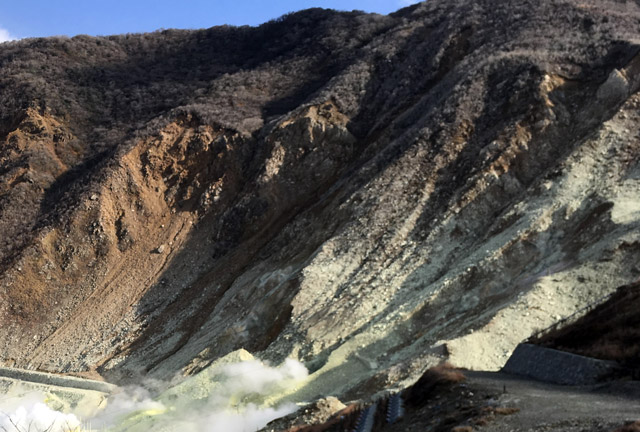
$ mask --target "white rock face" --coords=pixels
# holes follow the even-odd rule
[[[627,79],[623,73],[617,69],[614,69],[610,74],[605,82],[599,87],[596,95],[598,99],[610,101],[619,101],[623,100],[628,96],[629,88],[629,84]]]

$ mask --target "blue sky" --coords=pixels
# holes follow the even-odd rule
[[[386,14],[419,1],[415,0],[188,0],[180,1],[154,0],[0,0],[0,42],[17,38],[63,35],[73,36],[78,34],[103,35],[152,31],[162,28],[175,28],[190,29],[205,28],[220,24],[243,25],[256,25],[292,11],[313,7],[319,7],[346,10],[356,9]]]

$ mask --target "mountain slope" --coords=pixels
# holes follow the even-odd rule
[[[516,1],[430,1],[387,16],[310,9],[255,28],[218,28],[99,38],[39,39],[3,44],[0,48],[0,88],[3,191],[0,200],[2,359],[8,365],[60,372],[95,370],[112,380],[128,380],[139,374],[167,378],[179,371],[194,372],[240,347],[272,362],[296,356],[314,372],[307,398],[319,393],[370,390],[409,378],[446,355],[457,365],[482,369],[498,369],[519,340],[637,277],[638,239],[638,95],[640,61],[637,34],[640,8],[630,2]]]

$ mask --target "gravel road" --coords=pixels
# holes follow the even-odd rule
[[[502,417],[497,421],[479,429],[499,432],[520,431],[560,431],[565,432],[610,431],[627,422],[640,420],[640,381],[627,381],[588,386],[562,386],[538,382],[502,373],[474,372],[467,372],[467,385],[490,394],[500,394],[497,403],[503,406],[511,406],[521,409],[517,413]]]

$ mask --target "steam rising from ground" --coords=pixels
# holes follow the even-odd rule
[[[46,396],[40,392],[36,392],[16,389],[9,394],[0,399],[0,430],[8,432],[37,432],[41,431],[54,432],[69,432],[78,430],[81,424],[80,420],[73,414],[66,414],[55,410],[49,407],[46,403]]]
[[[91,418],[91,427],[100,430],[107,430],[116,426],[120,422],[129,416],[136,413],[147,413],[164,412],[167,408],[160,402],[153,400],[150,392],[145,388],[138,386],[130,386],[123,388],[118,392],[110,396],[104,409]]]
[[[164,431],[199,432],[243,432],[256,431],[272,420],[294,412],[297,408],[295,404],[273,405],[271,401],[290,391],[307,378],[307,369],[301,363],[289,359],[278,367],[270,367],[257,360],[252,360],[213,366],[155,395],[143,387],[126,387],[109,397],[105,407],[91,417],[80,420],[74,415],[56,411],[47,406],[43,394],[23,393],[20,398],[6,398],[0,401],[0,411],[7,412],[5,416],[0,415],[0,431],[15,432],[48,432],[93,431],[132,432]],[[158,388],[156,382],[148,387]]]
[[[236,432],[252,432],[258,430],[272,420],[294,412],[297,408],[295,404],[286,404],[275,408],[264,405],[266,398],[284,391],[305,379],[308,374],[306,368],[300,363],[290,359],[278,368],[273,368],[266,366],[258,361],[252,361],[226,365],[221,370],[221,374],[224,378],[221,386],[215,389],[204,406],[191,413],[188,417],[196,419],[194,431],[203,432],[223,431]]]
[[[228,364],[206,370],[162,393],[157,399],[164,404],[164,410],[161,414],[148,416],[143,422],[143,427],[130,430],[143,432],[150,429],[163,431],[208,432],[221,431],[236,432],[255,431],[274,419],[295,411],[297,407],[292,403],[276,407],[270,406],[268,399],[284,392],[294,387],[307,377],[307,370],[301,363],[289,359],[277,368],[270,367],[256,360]],[[130,429],[115,429],[124,431]]]

